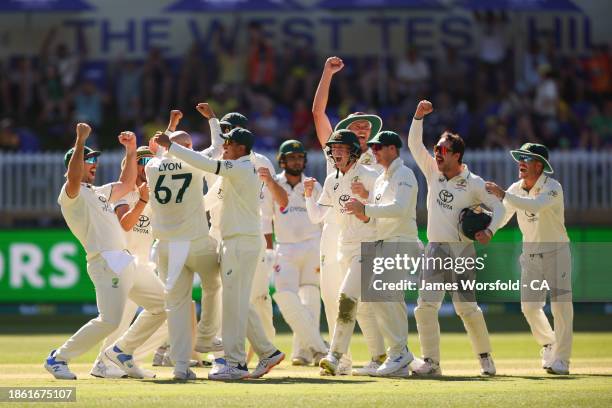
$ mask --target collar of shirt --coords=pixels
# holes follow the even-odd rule
[[[368,150],[362,153],[358,161],[356,161],[360,164],[368,165],[375,164],[377,163],[376,159],[370,147]]]
[[[292,189],[293,189],[298,185],[302,183],[304,179],[304,175],[303,172],[300,176],[300,180],[295,186],[291,186],[288,181],[286,176],[286,172],[284,171],[278,175],[278,181],[283,184],[287,186]]]
[[[403,160],[399,157],[397,157],[389,166],[385,171],[385,176],[383,177],[387,180],[391,178],[397,169],[398,169],[404,164]]]
[[[462,178],[466,180],[467,180],[468,176],[469,176],[470,172],[467,165],[466,164],[462,164],[462,171],[456,176],[451,179],[447,180],[446,179],[446,178],[442,172],[438,172],[439,174],[440,182],[443,179],[448,182],[449,182],[457,178]]]
[[[525,189],[524,184],[524,179],[521,183],[521,189],[526,192],[527,192],[529,196],[534,196],[540,192],[542,188],[548,177],[543,173],[542,173],[532,188],[528,191]]]

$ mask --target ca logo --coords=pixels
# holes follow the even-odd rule
[[[452,202],[454,198],[453,194],[448,191],[445,189],[444,189],[439,192],[439,199],[444,203],[448,203]]]

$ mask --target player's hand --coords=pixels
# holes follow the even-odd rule
[[[91,127],[86,123],[78,123],[76,126],[76,130],[77,140],[85,142],[89,136],[91,132]]]
[[[493,194],[501,200],[503,200],[505,196],[505,191],[495,183],[493,182],[486,182],[485,184],[485,188],[488,193]]]
[[[433,110],[433,108],[432,103],[426,100],[421,100],[418,105],[416,109],[415,115],[414,117],[418,119],[420,119],[434,111]]]
[[[179,121],[183,118],[183,113],[179,110],[171,110],[170,114],[170,118],[168,126],[168,130],[173,131],[175,131],[177,126],[178,126]]]
[[[365,216],[365,205],[358,200],[353,198],[346,203],[345,207],[348,213],[353,214],[357,216]]]
[[[492,232],[488,229],[487,229],[480,231],[476,232],[475,237],[476,240],[480,243],[484,245],[489,243],[492,237]]]
[[[139,194],[141,199],[145,201],[148,201],[149,197],[149,191],[148,184],[146,181],[139,185],[138,188]]]
[[[216,117],[214,112],[208,103],[198,103],[196,107],[197,111],[203,116],[207,119],[210,119]]]
[[[339,57],[333,56],[334,57],[330,57],[326,60],[324,70],[331,73],[332,74],[334,74],[339,71],[344,67],[344,65],[343,61]]]
[[[366,189],[363,183],[356,181],[358,182],[352,182],[351,185],[351,192],[356,195],[364,199],[368,199],[369,193]]]
[[[151,140],[156,144],[165,148],[168,149],[171,143],[169,136],[164,133],[158,132]]]
[[[149,150],[156,156],[159,146],[154,139],[155,137],[161,135],[162,133],[161,131],[157,131],[153,137],[149,139],[149,144],[148,142]]]
[[[267,185],[272,181],[273,181],[273,177],[271,174],[269,169],[265,167],[261,167],[257,169],[257,170],[259,178]]]
[[[123,131],[118,137],[119,143],[123,145],[128,151],[135,151],[136,149],[136,136],[134,132],[128,131]]]
[[[306,177],[303,182],[304,188],[305,197],[308,198],[312,196],[313,188],[314,190],[315,179],[310,177]]]

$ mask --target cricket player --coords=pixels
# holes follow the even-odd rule
[[[273,323],[272,301],[269,292],[270,274],[272,270],[275,255],[273,250],[272,227],[272,222],[269,217],[261,216],[263,239],[262,253],[254,276],[251,297],[251,302],[259,316],[269,341],[273,341],[275,334]],[[218,139],[225,140],[222,138],[235,128],[246,128],[249,120],[243,115],[237,112],[230,112],[223,116],[221,120],[217,119],[211,107],[205,103],[205,108],[200,112],[209,119],[212,140]],[[211,234],[220,241],[219,230],[220,217],[215,209],[219,207],[220,202],[217,198],[219,187],[215,182],[220,183],[220,176],[208,173],[206,177],[209,188],[209,192],[206,197],[207,206],[211,215]],[[275,175],[276,171],[273,165],[267,157],[251,150],[250,158],[259,173],[267,169],[266,174]],[[214,159],[221,159],[222,149],[215,155],[208,155]],[[247,361],[250,361],[253,350],[250,346]],[[284,194],[284,190],[280,189],[280,194]]]
[[[399,155],[402,144],[400,136],[393,131],[382,131],[375,135],[368,143],[374,154],[377,162],[384,168],[384,172],[378,176],[367,204],[357,200],[350,200],[347,204],[347,210],[363,221],[367,221],[371,218],[376,219],[376,241],[388,246],[401,243],[410,253],[410,257],[417,258],[422,255],[422,245],[419,239],[416,221],[416,206],[418,191],[418,183],[412,170],[404,165]],[[389,346],[386,361],[377,369],[376,376],[409,376],[409,366],[415,358],[407,347],[408,329],[408,318],[406,305],[402,295],[402,300],[398,302],[372,302],[371,305],[374,310],[380,328]],[[401,244],[396,246],[395,252],[399,253]]]
[[[152,215],[151,220],[153,235],[159,241],[157,246],[158,270],[166,291],[166,307],[168,314],[170,357],[174,364],[174,378],[178,380],[194,380],[197,375],[189,368],[192,349],[192,292],[194,273],[198,273],[202,284],[203,292],[217,293],[221,286],[216,249],[217,243],[209,234],[203,199],[204,180],[202,171],[164,152],[149,160],[145,168],[147,182],[150,187],[148,203],[151,207]],[[166,133],[173,134],[174,143],[184,146],[187,150],[192,148],[191,136],[184,132],[175,132],[176,127],[183,115],[180,111],[172,110]],[[215,317],[215,302],[205,302],[215,298],[202,296],[202,308],[210,312],[210,316]],[[150,144],[155,150],[155,143]]]
[[[155,272],[155,265],[150,259],[150,252],[153,240],[150,222],[151,216],[151,211],[148,205],[149,192],[144,169],[147,162],[154,156],[147,146],[141,146],[136,150],[137,170],[137,179],[133,190],[115,203],[114,210],[122,227],[126,234],[127,248],[135,258],[136,275],[135,279],[141,281],[140,285],[150,285],[150,293],[157,293],[160,299],[164,300],[164,287]],[[114,364],[109,362],[104,355],[104,350],[113,343],[124,332],[128,329],[136,314],[138,305],[127,298],[121,322],[118,328],[104,340],[101,350],[90,373],[92,376],[103,378],[120,378],[128,376]],[[137,348],[134,353],[135,360],[139,362],[139,356],[145,355],[154,350],[167,339],[168,333],[166,320],[155,333],[142,345]],[[148,370],[141,369],[146,378],[156,376]],[[124,160],[121,167],[124,168],[126,164]]]
[[[287,140],[279,147],[278,158],[279,166],[285,171],[274,177],[266,175],[266,186],[263,190],[263,215],[272,219],[277,243],[274,279],[276,291],[274,298],[283,316],[293,331],[292,365],[307,365],[314,361],[317,366],[320,360],[328,351],[319,330],[321,298],[319,288],[319,247],[321,235],[321,224],[313,224],[308,217],[305,200],[303,181],[305,177],[303,173],[307,158],[303,144],[296,140]],[[315,183],[313,194],[317,200],[321,191],[320,183]],[[276,194],[274,190],[279,187],[284,191],[284,195]]]
[[[259,317],[250,303],[251,287],[262,245],[260,211],[260,196],[261,188],[256,169],[250,158],[253,141],[253,135],[246,129],[236,128],[226,135],[222,160],[215,160],[180,145],[175,134],[170,138],[167,133],[154,137],[154,141],[167,149],[169,155],[201,170],[221,176],[218,192],[221,203],[219,211],[220,245],[223,310],[222,315],[222,334],[225,357],[218,365],[209,372],[209,379],[237,380],[249,377],[258,378],[264,375],[283,360],[285,355],[268,340]],[[258,366],[249,374],[246,364],[245,341],[247,334],[251,345],[260,358]],[[188,135],[182,131],[179,135]]]
[[[564,213],[563,190],[559,182],[551,177],[553,170],[548,160],[548,150],[543,144],[525,143],[520,149],[511,151],[512,158],[518,162],[519,180],[513,184],[505,191],[494,183],[488,181],[486,188],[502,200],[507,212],[503,225],[516,213],[519,227],[523,235],[523,251],[520,258],[522,289],[521,309],[537,342],[542,346],[542,367],[552,374],[568,375],[572,344],[573,311],[571,281],[571,259],[568,236],[564,224]],[[546,290],[530,290],[532,281],[545,282],[550,287],[551,309],[554,320],[554,332],[543,310],[546,300]]]
[[[324,218],[321,243],[321,293],[325,308],[329,331],[333,333],[335,323],[338,312],[338,300],[339,290],[344,277],[337,259],[337,237],[339,233],[333,214],[329,211],[329,217]],[[333,130],[330,120],[326,113],[326,109],[332,77],[344,67],[343,61],[337,57],[330,57],[326,61],[320,81],[314,97],[312,110],[317,136],[327,159],[327,175],[337,172],[334,162],[328,155],[326,144]],[[375,158],[366,142],[382,128],[382,120],[378,116],[365,114],[358,112],[348,116],[337,124],[335,130],[344,129],[349,129],[358,137],[361,153],[358,162],[377,172],[382,173],[382,167],[375,163]],[[357,313],[357,320],[365,338],[372,359],[366,366],[352,370],[353,375],[373,375],[386,357],[384,340],[380,332],[373,312],[366,303],[361,303]],[[342,357],[338,371],[340,375],[351,373],[352,364],[349,352]],[[321,369],[322,375],[326,372]]]
[[[408,145],[417,164],[425,176],[428,188],[427,202],[428,216],[427,235],[429,243],[426,250],[426,258],[441,259],[475,256],[475,250],[470,240],[462,234],[458,227],[460,211],[483,203],[493,211],[492,219],[488,228],[475,234],[475,238],[482,244],[488,243],[503,221],[505,211],[500,201],[486,191],[484,181],[478,176],[472,173],[462,161],[465,145],[460,136],[447,132],[443,133],[434,148],[434,158],[425,148],[422,138],[424,117],[433,111],[432,103],[423,99],[418,104],[408,137]],[[445,290],[424,290],[420,288],[415,315],[424,363],[412,372],[417,375],[441,375],[439,342],[440,336],[438,312],[444,298]],[[456,291],[452,294],[453,304],[456,312],[463,322],[481,366],[481,375],[495,375],[496,371],[491,354],[491,347],[487,327],[481,310],[473,299],[461,298],[466,295]],[[432,262],[422,270],[421,281],[426,283],[435,282],[447,273],[456,278],[454,270],[436,270],[436,262]]]
[[[361,151],[357,136],[347,128],[333,132],[326,144],[329,148],[338,171],[326,178],[321,196],[316,203],[313,198],[314,180],[308,179],[304,181],[307,212],[312,221],[321,221],[332,210],[340,231],[339,235],[338,256],[344,279],[340,288],[339,299],[339,311],[337,316],[329,353],[319,363],[328,375],[336,375],[341,357],[348,352],[348,348],[355,324],[357,309],[361,292],[361,242],[374,241],[376,236],[375,223],[362,221],[347,212],[346,204],[352,198],[366,201],[377,177],[377,173],[363,165],[357,164]]]
[[[87,271],[94,285],[99,313],[98,317],[89,321],[58,349],[51,352],[43,365],[56,379],[77,379],[68,367],[68,361],[86,352],[114,331],[120,323],[127,297],[145,308],[128,331],[105,351],[105,355],[130,377],[143,378],[144,374],[134,362],[132,353],[156,331],[166,318],[163,301],[153,284],[145,284],[135,276],[134,257],[128,252],[125,236],[111,205],[133,189],[136,178],[136,136],[131,132],[122,132],[118,140],[126,149],[126,164],[117,182],[97,187],[92,185],[97,169],[97,159],[100,153],[84,146],[91,131],[91,127],[83,122],[76,125],[76,145],[67,152],[64,159],[67,170],[67,179],[60,192],[58,202],[67,225],[83,246],[87,255]]]

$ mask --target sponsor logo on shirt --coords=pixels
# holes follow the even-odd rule
[[[147,215],[141,214],[137,222],[133,228],[133,231],[136,232],[145,234],[149,234],[149,232],[148,228],[150,225],[150,219]]]
[[[467,187],[467,180],[462,178],[458,180],[457,181],[455,187],[456,189],[465,191]]]
[[[439,205],[444,208],[451,210],[453,209],[452,205],[450,205],[454,198],[453,194],[447,190],[445,189],[444,189],[439,192],[437,200],[436,200],[438,204]]]
[[[348,194],[343,194],[339,196],[339,204],[341,208],[341,213],[344,213],[346,210],[345,205],[346,207],[346,203],[350,200],[351,196]]]
[[[281,214],[296,213],[294,212],[306,213],[307,211],[305,207],[289,206],[291,207],[280,207],[279,209]]]
[[[527,222],[533,223],[538,221],[538,218],[536,213],[531,213],[527,211],[524,211],[525,214],[527,218]]]
[[[106,212],[113,213],[112,207],[106,198],[107,197],[102,196],[98,196],[99,201],[102,203],[102,210]]]

